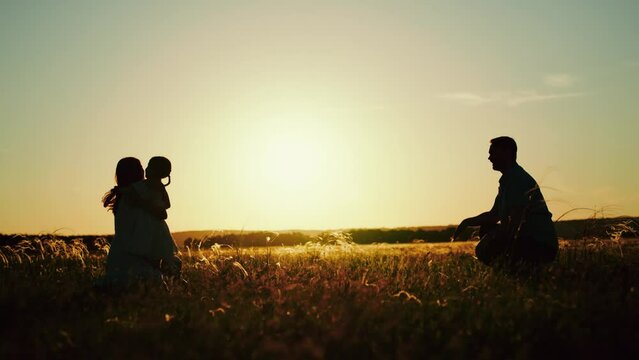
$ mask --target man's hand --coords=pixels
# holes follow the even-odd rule
[[[464,219],[458,226],[455,231],[451,238],[451,241],[456,241],[459,236],[468,226],[468,220],[470,219]]]
[[[492,210],[487,212],[480,214],[474,217],[464,219],[458,226],[450,240],[452,241],[456,240],[466,228],[476,226],[480,226],[488,224],[496,224],[499,220],[496,214]]]

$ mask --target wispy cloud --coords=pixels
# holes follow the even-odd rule
[[[578,80],[575,76],[565,73],[556,73],[554,74],[549,74],[544,76],[543,80],[545,84],[551,87],[564,88],[573,86]]]
[[[449,93],[440,95],[441,98],[460,102],[463,104],[471,106],[481,105],[486,103],[493,102],[497,99],[493,96],[483,96],[478,94],[472,93],[461,92],[459,93]]]
[[[534,102],[539,102],[578,97],[584,96],[587,93],[581,92],[559,93],[544,93],[533,90],[525,90],[527,91],[507,92],[502,92],[487,94],[480,94],[468,92],[448,93],[440,95],[440,98],[458,102],[464,105],[471,106],[476,106],[491,103],[496,103],[514,107],[524,104]]]
[[[525,92],[521,92],[514,94],[506,99],[506,103],[510,106],[517,106],[521,104],[532,102],[537,102],[553,100],[569,98],[580,97],[585,95],[585,92],[560,93],[539,93],[535,91],[529,91]]]
[[[566,73],[549,73],[542,78],[544,84],[549,87],[554,88],[554,90],[548,89],[541,91],[533,89],[514,91],[502,91],[487,93],[461,92],[444,93],[439,95],[440,98],[463,104],[469,106],[477,106],[487,104],[499,104],[513,107],[529,103],[550,101],[562,99],[580,97],[587,94],[584,92],[570,91],[566,88],[572,87],[580,80],[573,75]]]

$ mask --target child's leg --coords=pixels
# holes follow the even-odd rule
[[[166,258],[162,259],[162,273],[169,276],[173,276],[177,277],[181,276],[182,261],[174,254],[173,256]]]
[[[181,259],[174,254],[171,259],[172,267],[176,276],[181,276],[182,263]]]

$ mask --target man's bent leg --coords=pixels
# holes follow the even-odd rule
[[[539,265],[539,264],[552,262],[555,258],[557,254],[557,249],[543,243],[538,242],[527,236],[519,237],[514,244],[511,255],[512,261],[526,263],[530,265]]]
[[[487,265],[491,265],[495,260],[503,257],[506,252],[506,242],[498,236],[497,225],[489,225],[481,226],[480,231],[481,239],[476,246],[475,250],[475,254],[478,260]]]

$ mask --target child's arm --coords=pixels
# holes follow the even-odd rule
[[[151,200],[140,195],[136,188],[133,186],[126,187],[117,189],[121,194],[125,195],[128,200],[134,206],[136,206],[148,212],[155,217],[163,220],[168,217],[164,205],[160,202]]]
[[[154,205],[162,208],[166,209],[170,208],[170,202],[168,194],[165,188],[160,181],[154,181],[147,179],[143,183],[146,187],[139,186],[140,188],[139,192],[149,198],[149,201],[153,201]]]
[[[165,187],[162,187],[162,197],[165,203],[165,209],[167,209],[171,207],[170,201],[169,197],[168,192],[167,192]]]

